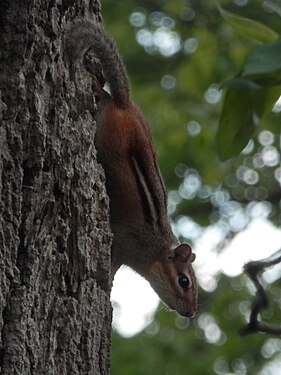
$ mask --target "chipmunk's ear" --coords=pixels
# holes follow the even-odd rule
[[[191,262],[193,262],[195,258],[195,254],[192,253],[192,250],[189,244],[181,244],[174,249],[175,254],[174,255],[176,260],[185,263],[183,262],[187,262],[190,258]]]
[[[194,261],[196,258],[196,254],[194,253],[192,253],[190,257],[190,262],[194,262]]]

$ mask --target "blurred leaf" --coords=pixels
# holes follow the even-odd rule
[[[280,86],[281,84],[281,76],[280,78],[276,78],[269,75],[255,75],[255,80],[251,80],[243,77],[238,77],[224,81],[221,85],[221,88],[234,88],[253,89],[261,89],[266,88],[272,86]],[[281,88],[280,90],[280,95],[281,93]]]
[[[229,88],[226,93],[223,107],[219,123],[219,127],[216,135],[216,139],[219,157],[223,161],[224,161],[240,153],[247,144],[255,129],[253,115],[253,108],[255,97],[253,90],[235,89]]]
[[[259,124],[261,119],[265,112],[271,109],[280,94],[279,88],[274,87],[260,90],[259,89],[229,88],[226,93],[217,133],[216,139],[219,157],[222,161],[229,159],[234,156],[238,155],[246,146]]]
[[[251,53],[248,57],[245,64],[242,75],[245,76],[260,74],[266,74],[273,73],[277,72],[281,70],[281,39],[279,38],[278,40],[268,44],[257,47],[254,52]]]
[[[246,36],[250,38],[258,41],[264,43],[272,42],[278,38],[278,34],[273,30],[267,26],[257,21],[237,15],[222,8],[219,2],[220,1],[216,1],[217,8],[222,16],[232,27],[241,32]]]
[[[223,82],[221,86],[222,88],[226,88],[226,87],[230,88],[253,89],[260,89],[261,87],[261,85],[254,81],[249,80],[242,78],[238,77],[236,78],[230,79]]]

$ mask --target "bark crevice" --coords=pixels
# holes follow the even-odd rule
[[[64,27],[68,20],[82,16],[100,18],[100,6],[97,0],[61,1],[38,0],[37,2],[10,0],[0,4],[0,41],[1,45],[0,108],[0,328],[0,371],[2,375],[80,374],[105,375],[109,373],[109,364],[111,321],[110,291],[111,287],[110,262],[111,235],[108,217],[108,200],[104,187],[104,174],[97,162],[94,145],[95,125],[94,121],[95,105],[91,84],[92,80],[83,67],[76,66],[75,82],[71,80],[67,66],[63,63],[62,36]]]

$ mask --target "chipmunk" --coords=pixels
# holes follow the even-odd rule
[[[129,84],[125,67],[113,40],[96,21],[81,20],[72,23],[67,28],[64,41],[65,51],[67,58],[72,61],[81,59],[88,50],[92,50],[102,66],[104,76],[109,85],[110,95],[97,82],[98,110],[95,144],[98,154],[98,160],[103,166],[106,178],[106,188],[110,201],[110,223],[114,236],[112,250],[112,269],[113,275],[122,264],[127,265],[148,280],[152,287],[167,306],[176,311],[182,316],[191,317],[195,315],[197,304],[197,289],[195,276],[191,263],[195,260],[195,255],[187,243],[180,244],[172,232],[167,213],[166,203],[167,199],[164,183],[160,173],[148,125],[143,115],[130,99]]]

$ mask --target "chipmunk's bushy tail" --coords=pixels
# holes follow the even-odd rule
[[[93,50],[95,55],[101,62],[105,78],[109,85],[111,91],[111,95],[117,107],[124,109],[128,107],[129,103],[129,84],[125,66],[124,65],[122,59],[117,50],[116,44],[111,37],[107,34],[99,23],[87,20],[81,20],[70,23],[66,30],[64,40],[64,50],[67,58],[74,61],[82,58],[85,52],[89,50]]]

